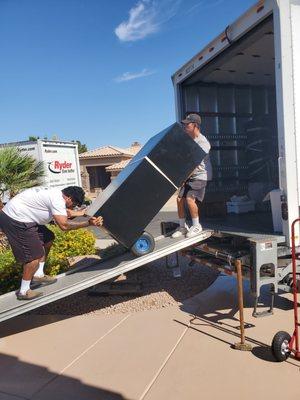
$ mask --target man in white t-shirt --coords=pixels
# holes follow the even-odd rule
[[[76,186],[72,186],[64,189],[37,187],[25,190],[14,197],[9,201],[0,212],[0,229],[4,232],[7,237],[16,260],[23,265],[23,275],[20,290],[16,293],[19,300],[31,300],[42,295],[42,292],[33,291],[29,288],[31,282],[45,285],[55,283],[56,279],[50,276],[44,275],[44,265],[47,256],[53,243],[54,233],[45,226],[52,220],[64,231],[72,230],[87,227],[90,225],[97,226],[101,226],[103,221],[101,217],[93,217],[81,222],[72,221],[67,218],[73,216],[84,215],[83,211],[78,212],[71,210],[77,206],[81,206],[84,200],[84,192],[82,188]]]

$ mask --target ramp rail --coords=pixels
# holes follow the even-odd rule
[[[161,237],[156,239],[156,249],[151,253],[135,259],[131,253],[126,253],[120,256],[105,260],[86,268],[83,268],[74,272],[58,275],[56,284],[42,287],[43,296],[32,300],[25,300],[21,301],[16,298],[15,292],[10,292],[0,296],[0,322],[14,317],[68,296],[80,291],[91,287],[102,282],[109,280],[122,274],[140,267],[159,259],[208,239],[213,233],[213,231],[207,230],[191,238],[181,238],[175,239],[168,237]]]

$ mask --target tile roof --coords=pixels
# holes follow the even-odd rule
[[[79,154],[79,158],[81,159],[88,158],[107,157],[124,155],[127,156],[132,156],[133,154],[129,149],[125,149],[114,146],[108,145],[110,146],[105,146],[89,151]]]
[[[108,167],[106,167],[106,171],[111,172],[121,171],[124,167],[125,168],[130,161],[130,159],[126,160],[124,160],[118,163],[113,164]]]

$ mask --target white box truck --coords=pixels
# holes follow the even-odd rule
[[[255,211],[243,214],[226,214],[218,219],[211,219],[206,226],[216,229],[217,233],[213,240],[197,248],[202,263],[212,266],[214,262],[208,262],[205,257],[213,257],[217,269],[230,273],[236,273],[231,261],[237,258],[242,260],[244,274],[250,279],[251,291],[256,299],[254,315],[258,315],[257,304],[261,286],[271,284],[272,298],[279,288],[287,291],[292,287],[291,264],[291,223],[299,217],[300,193],[300,0],[264,0],[255,4],[206,46],[172,76],[175,93],[176,119],[180,122],[189,112],[197,112],[202,118],[201,129],[212,145],[211,152],[214,176],[207,189],[207,195],[228,201],[232,198],[244,197],[255,202]],[[300,264],[298,260],[297,280],[300,288]],[[299,245],[299,231],[296,231],[296,245]]]
[[[81,186],[81,180],[80,167],[78,153],[78,146],[76,142],[60,141],[55,141],[40,139],[36,141],[24,141],[1,144],[0,147],[10,147],[14,146],[20,149],[20,151],[28,154],[35,158],[35,159],[44,163],[45,175],[43,182],[43,185],[49,187],[56,187],[63,188],[69,186]]]
[[[257,3],[234,22],[225,28],[223,32],[177,71],[172,77],[175,90],[176,114],[178,122],[189,112],[198,112],[202,118],[202,130],[212,144],[211,158],[214,166],[214,179],[209,188],[210,192],[227,192],[229,197],[233,195],[245,194],[256,203],[256,209],[262,211],[257,214],[256,229],[265,232],[270,231],[271,210],[267,214],[266,205],[263,201],[267,194],[272,190],[280,196],[282,210],[278,213],[281,224],[274,221],[273,227],[282,225],[282,231],[289,246],[291,223],[299,216],[300,192],[300,0],[265,0]],[[242,229],[247,229],[247,215],[240,214],[238,220],[239,225],[244,218]]]

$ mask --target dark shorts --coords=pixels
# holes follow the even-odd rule
[[[0,211],[0,228],[7,237],[13,252],[15,259],[22,264],[28,263],[34,260],[42,258],[45,254],[44,249],[44,245],[54,240],[55,236],[47,227],[33,223],[25,223],[17,221],[9,217],[2,211]]]
[[[179,198],[186,198],[188,197],[195,198],[199,201],[202,202],[204,198],[206,189],[207,181],[201,180],[196,180],[194,181],[189,181],[184,184],[181,188],[178,195]]]

